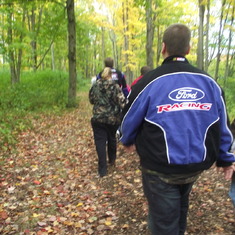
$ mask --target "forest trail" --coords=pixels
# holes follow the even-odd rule
[[[90,124],[91,106],[88,101],[88,94],[82,91],[79,95],[81,101],[77,109],[68,111],[59,116],[44,115],[37,119],[33,118],[33,129],[20,135],[17,150],[5,156],[0,155],[3,160],[0,169],[0,234],[22,234],[36,235],[59,234],[84,235],[95,234],[120,235],[124,234],[133,235],[147,235],[147,205],[142,190],[138,156],[134,154],[126,154],[119,143],[118,148],[118,155],[115,169],[110,169],[107,177],[99,178],[97,172],[97,158],[93,141],[93,136]],[[235,222],[232,204],[228,196],[229,182],[224,182],[222,174],[217,173],[214,168],[204,172],[194,187],[191,196],[187,235],[214,235],[218,234],[223,235],[235,234]]]

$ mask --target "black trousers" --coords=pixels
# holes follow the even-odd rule
[[[107,150],[109,163],[112,164],[115,162],[116,158],[117,143],[116,138],[116,132],[119,126],[120,125],[113,125],[107,124],[91,121],[92,129],[93,129],[94,139],[95,144],[97,153],[98,155],[98,173],[102,176],[106,175],[107,173],[107,161],[106,152]]]

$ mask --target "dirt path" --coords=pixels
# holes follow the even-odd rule
[[[75,110],[59,116],[44,116],[37,120],[33,120],[34,127],[32,131],[23,133],[19,138],[19,143],[16,151],[8,155],[4,154],[0,155],[1,170],[0,181],[0,234],[34,234],[38,235],[55,234],[63,235],[68,234],[80,235],[95,234],[120,235],[124,234],[133,235],[147,235],[147,225],[146,221],[147,207],[142,190],[140,172],[138,168],[138,158],[135,154],[127,155],[123,150],[121,145],[118,146],[118,156],[116,169],[109,169],[109,176],[101,179],[97,177],[97,158],[93,143],[92,133],[90,125],[91,107],[87,100],[87,94],[82,93],[80,107]],[[202,234],[217,234],[226,235],[233,234],[235,223],[232,205],[227,195],[229,184],[223,180],[222,175],[216,173],[213,168],[203,174],[192,191],[188,226],[187,234],[195,235]]]

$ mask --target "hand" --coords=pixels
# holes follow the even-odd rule
[[[221,167],[224,173],[224,176],[225,180],[231,180],[233,174],[235,170],[235,168],[232,164],[231,166],[225,167]]]
[[[135,145],[132,145],[128,146],[124,146],[125,151],[129,153],[131,153],[135,151],[136,149]]]

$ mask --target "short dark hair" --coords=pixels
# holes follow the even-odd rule
[[[151,70],[149,66],[145,66],[141,67],[141,71],[140,69],[141,75],[143,75]]]
[[[114,61],[111,57],[107,57],[104,61],[105,67],[108,67],[113,68],[114,62]]]
[[[163,41],[165,44],[166,45],[166,49],[169,55],[180,55],[185,56],[190,46],[191,32],[189,28],[186,25],[177,23],[178,24],[173,24],[168,27],[165,31],[163,37]]]

